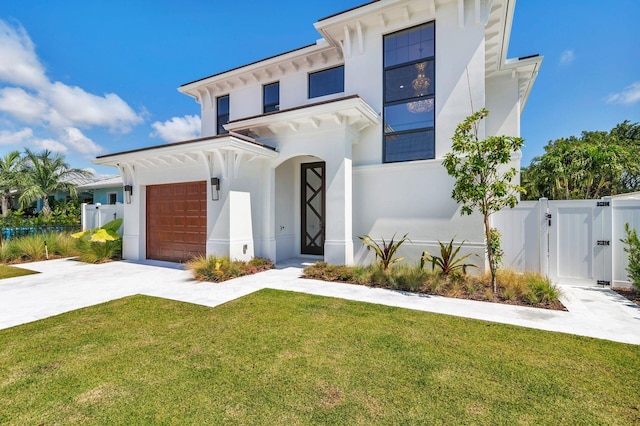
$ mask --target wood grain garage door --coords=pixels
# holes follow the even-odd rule
[[[147,237],[146,246],[147,258],[177,262],[185,261],[198,254],[206,255],[206,214],[207,202],[205,181],[160,185],[147,186],[146,199],[146,233]]]

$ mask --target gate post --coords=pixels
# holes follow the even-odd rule
[[[547,218],[548,210],[548,199],[544,197],[539,199],[538,204],[538,217],[539,229],[538,233],[539,237],[539,257],[540,261],[539,268],[539,272],[545,276],[549,276],[549,221],[552,220]]]
[[[602,223],[602,239],[609,242],[605,247],[603,254],[603,275],[602,280],[607,281],[613,286],[613,248],[614,244],[613,237],[613,201],[611,196],[602,197],[605,206],[602,215],[603,222]]]

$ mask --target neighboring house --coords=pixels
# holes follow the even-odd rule
[[[92,194],[92,204],[102,204],[104,205],[120,203],[124,203],[123,192],[123,184],[122,177],[118,175],[119,176],[113,176],[105,177],[83,184],[77,186],[78,193],[82,192]]]
[[[474,111],[486,106],[491,112],[479,129],[479,135],[520,135],[520,117],[542,61],[540,56],[506,59],[515,4],[514,0],[379,0],[319,20],[314,26],[323,37],[314,44],[188,83],[178,89],[201,105],[202,138],[100,156],[95,163],[117,167],[132,198],[124,207],[124,258],[182,261],[195,254],[217,254],[245,260],[255,255],[277,260],[309,254],[335,264],[362,263],[373,254],[363,248],[357,236],[367,234],[377,239],[408,233],[411,239],[402,249],[408,262],[417,262],[423,249],[437,247],[437,240],[468,240],[464,248],[477,253],[484,253],[482,220],[477,216],[463,217],[451,195],[453,182],[441,164],[457,124]],[[512,159],[512,165],[519,169],[520,157]]]

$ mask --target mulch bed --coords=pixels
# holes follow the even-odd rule
[[[640,291],[636,290],[633,288],[628,288],[616,287],[611,289],[624,297],[628,299],[637,305],[640,305]]]

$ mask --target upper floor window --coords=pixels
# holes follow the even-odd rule
[[[309,80],[308,84],[309,90],[309,98],[313,98],[336,93],[344,92],[344,65],[316,72],[309,74]]]
[[[383,162],[395,162],[435,158],[435,24],[431,22],[384,36],[384,147]]]
[[[271,84],[265,85],[263,87],[263,113],[273,112],[279,110],[279,81]]]
[[[226,134],[229,132],[222,125],[229,123],[229,95],[225,95],[227,96],[222,96],[217,98],[217,134]]]

